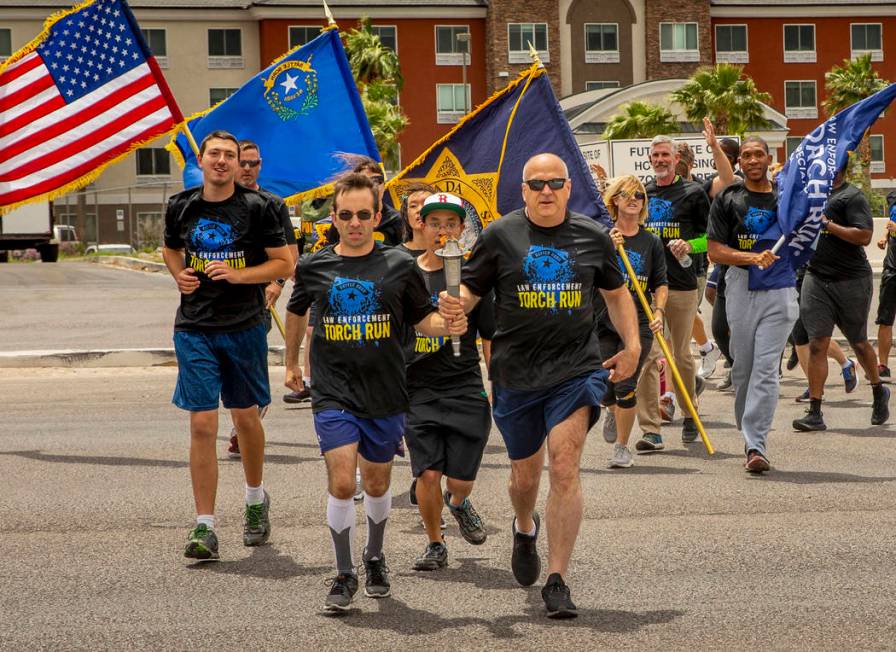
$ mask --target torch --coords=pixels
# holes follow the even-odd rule
[[[456,239],[447,239],[443,245],[443,247],[435,252],[443,261],[447,293],[449,296],[460,297],[460,286],[461,268],[463,257],[463,251]],[[454,357],[460,357],[461,340],[460,336],[452,335],[451,337]]]

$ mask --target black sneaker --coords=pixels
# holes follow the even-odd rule
[[[788,359],[786,364],[786,368],[788,371],[792,370],[799,364],[799,360],[797,354],[796,348],[794,345],[791,349],[790,355]]]
[[[451,495],[448,491],[444,491],[444,501],[457,522],[462,536],[469,543],[475,545],[482,545],[488,538],[481,519],[467,496],[464,501],[460,506],[455,507],[450,503]]]
[[[878,366],[879,378],[885,378],[889,379],[891,376],[891,372],[888,366],[879,364]]]
[[[244,546],[250,547],[263,545],[268,541],[271,531],[271,527],[269,518],[270,502],[270,497],[265,490],[263,502],[259,504],[246,506],[244,514],[244,530],[243,534]]]
[[[201,560],[219,560],[218,545],[217,537],[213,529],[208,528],[205,524],[198,524],[189,532],[188,539],[184,552],[184,557]]]
[[[729,368],[725,377],[719,385],[717,389],[724,392],[733,391],[733,386],[731,378],[731,372]]]
[[[806,416],[801,419],[797,419],[793,421],[792,425],[795,430],[804,432],[817,431],[822,431],[826,430],[826,425],[823,419],[823,413],[819,412],[813,412],[811,409],[806,411]]]
[[[695,376],[695,397],[699,398],[704,391],[706,384],[704,378],[699,376]]]
[[[540,518],[537,512],[532,516],[537,531],[533,537],[518,532],[515,528],[515,519],[512,520],[513,540],[513,545],[511,565],[514,577],[521,586],[530,586],[536,582],[540,575],[541,565],[536,546],[538,534],[540,530]]]
[[[682,443],[692,443],[696,441],[699,435],[695,420],[688,417],[683,420],[682,435]]]
[[[365,587],[365,596],[372,598],[383,598],[391,596],[391,586],[389,578],[389,570],[386,564],[384,554],[378,559],[365,560],[364,564],[366,576]]]
[[[889,418],[889,410],[888,403],[890,396],[890,391],[888,387],[882,384],[872,387],[874,397],[873,402],[871,422],[872,425],[883,425]]]
[[[448,562],[448,555],[447,548],[443,542],[430,542],[422,554],[416,558],[413,568],[418,571],[432,571],[447,567]]]
[[[301,390],[288,393],[282,396],[285,403],[293,404],[306,403],[311,401],[311,395],[310,388],[303,381],[303,387]]]
[[[325,601],[324,610],[333,613],[339,613],[346,612],[349,608],[355,594],[358,588],[358,580],[356,576],[352,574],[341,574],[329,581],[330,591]]]
[[[548,578],[546,583],[541,592],[549,618],[560,619],[577,618],[577,609],[571,599],[569,587],[564,582],[559,573],[553,573]]]
[[[412,482],[410,487],[409,494],[409,500],[411,505],[418,506],[418,501],[416,495],[417,479],[415,478]]]

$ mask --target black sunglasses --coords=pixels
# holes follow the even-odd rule
[[[260,165],[261,161],[260,159],[256,160],[239,160],[239,166],[242,167],[254,168]]]
[[[564,187],[567,179],[563,178],[555,178],[547,180],[539,179],[534,179],[526,180],[525,182],[531,190],[538,192],[542,191],[546,185],[552,190],[558,190]]]
[[[350,221],[353,217],[357,216],[360,221],[367,221],[371,219],[374,214],[370,211],[365,209],[359,210],[361,211],[354,212],[347,210],[341,210],[336,215],[340,220],[346,222]]]
[[[645,193],[636,190],[633,194],[626,191],[620,191],[616,194],[624,199],[632,198],[642,201],[646,199]]]

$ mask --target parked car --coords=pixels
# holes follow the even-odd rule
[[[134,249],[128,244],[101,244],[97,245],[91,245],[86,248],[85,254],[89,255],[106,254],[129,255],[134,253]]]

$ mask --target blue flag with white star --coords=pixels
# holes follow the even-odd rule
[[[185,121],[198,145],[207,134],[217,130],[229,131],[240,140],[250,140],[258,144],[262,161],[258,185],[292,203],[329,194],[332,181],[347,168],[344,155],[363,155],[381,161],[338,31],[329,28],[307,44],[290,52],[253,77],[232,95],[211,109]],[[179,132],[168,147],[184,165],[183,178],[185,188],[201,185],[202,177],[195,155],[185,135]]]

